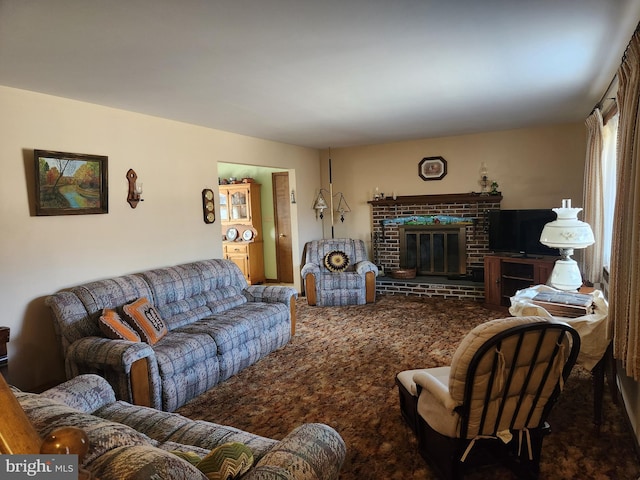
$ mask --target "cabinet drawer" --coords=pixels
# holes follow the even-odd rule
[[[224,248],[225,253],[248,253],[248,245],[246,244],[238,244],[236,245],[225,245]]]

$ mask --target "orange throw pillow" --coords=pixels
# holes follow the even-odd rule
[[[164,322],[158,312],[145,296],[129,304],[123,306],[123,311],[125,319],[129,324],[140,336],[142,340],[151,345],[156,343],[167,334],[168,330]]]
[[[126,340],[134,342],[140,342],[141,339],[137,332],[132,329],[120,316],[114,309],[104,308],[99,319],[99,327],[102,332],[107,338],[119,340]]]

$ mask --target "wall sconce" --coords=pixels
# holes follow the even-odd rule
[[[336,210],[334,211],[340,215],[340,221],[344,222],[345,219],[344,214],[351,212],[351,210],[343,194],[339,192],[334,195],[325,189],[321,188],[314,202],[313,208],[316,210],[317,215],[320,219],[324,219],[324,210],[329,208],[331,213],[331,220],[333,226],[333,216],[334,208],[333,210],[334,198],[338,198]],[[323,194],[323,192],[329,195],[331,206],[328,205]]]
[[[128,190],[127,201],[131,207],[135,209],[140,201],[145,201],[141,198],[143,183],[137,183],[137,174],[133,169],[129,169],[127,173],[126,177],[128,181]]]
[[[293,190],[291,190],[290,196],[291,202],[291,204],[296,204],[295,191]]]
[[[335,209],[335,213],[340,214],[340,221],[344,222],[345,219],[344,214],[351,212],[351,210],[343,194],[340,192],[333,194],[332,173],[332,166],[331,153],[329,150],[329,190],[321,188],[320,189],[313,204],[313,209],[316,210],[316,217],[322,219],[324,218],[324,210],[328,208],[330,213],[331,227],[331,237],[334,238],[334,202],[334,198],[338,198],[337,206]],[[328,195],[329,203],[328,205],[323,193],[323,192]]]
[[[331,238],[334,238],[334,212],[340,214],[340,221],[344,223],[344,214],[352,211],[342,193],[343,192],[333,193],[333,178],[331,170],[331,158],[329,158],[329,191],[321,187],[313,203],[313,208],[316,212],[316,218],[320,217],[321,221],[324,217],[324,212],[328,207],[331,220]],[[334,199],[338,198],[337,205],[334,211]],[[329,199],[329,204],[327,200],[324,195],[326,193]]]
[[[338,206],[337,206],[336,210],[340,215],[340,221],[344,223],[344,214],[350,212],[351,212],[350,208],[348,205],[344,196],[340,191],[336,196],[339,196]]]
[[[321,188],[313,204],[313,208],[316,212],[317,218],[324,219],[324,211],[328,206],[323,194],[324,189]]]

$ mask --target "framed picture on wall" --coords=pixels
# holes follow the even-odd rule
[[[424,180],[441,180],[447,173],[447,161],[442,157],[439,156],[435,157],[427,157],[422,159],[419,163],[419,176]]]
[[[36,196],[35,207],[36,215],[40,216],[51,215],[67,215],[108,213],[108,157],[99,155],[92,155],[42,150],[34,150]]]

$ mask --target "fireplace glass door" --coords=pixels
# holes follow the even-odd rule
[[[445,228],[441,227],[427,226],[419,227],[413,226],[400,228],[400,268],[416,268],[418,275],[458,275],[466,273],[466,231],[464,227]]]

